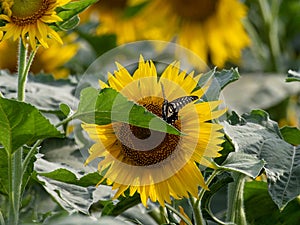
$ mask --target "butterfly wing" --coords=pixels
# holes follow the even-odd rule
[[[166,100],[165,99],[162,108],[162,117],[166,122],[171,123],[176,122],[174,121],[178,120],[178,114],[179,110],[183,108],[186,105],[198,99],[198,96],[185,96],[176,99],[170,102],[169,102]]]
[[[175,111],[176,112],[178,113],[180,109],[181,109],[185,106],[191,102],[192,102],[198,99],[198,96],[183,96],[185,97],[181,97],[174,100],[169,103],[171,105],[172,105]]]

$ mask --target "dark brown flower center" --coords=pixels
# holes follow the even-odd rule
[[[170,2],[176,14],[177,14],[185,19],[195,21],[204,21],[215,13],[218,4],[218,0],[174,0],[170,1]]]
[[[142,128],[126,124],[122,124],[117,135],[118,138],[122,146],[121,153],[124,157],[124,162],[134,165],[139,166],[146,166],[153,165],[162,161],[166,159],[173,153],[177,146],[180,140],[180,136],[170,134],[151,130],[146,128]],[[161,117],[161,111],[162,107],[163,99],[158,97],[147,97],[138,101],[139,104],[144,106],[148,110],[157,115]],[[180,122],[178,119],[173,125],[178,129],[180,129]]]
[[[56,0],[18,0],[20,1],[15,1],[12,7],[12,14],[11,18],[13,22],[14,23],[19,26],[25,26],[27,25],[37,23],[35,22],[43,16],[44,16],[47,11],[49,10],[50,6],[54,4]]]

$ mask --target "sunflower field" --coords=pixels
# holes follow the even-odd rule
[[[300,225],[300,0],[174,0],[170,1],[152,0],[0,0],[0,225],[218,225]]]

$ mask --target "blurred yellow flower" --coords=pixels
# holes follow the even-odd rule
[[[36,55],[29,72],[36,74],[42,72],[52,74],[55,79],[66,78],[69,74],[69,70],[63,67],[77,52],[79,45],[76,43],[74,43],[74,37],[69,35],[61,37],[65,44],[61,45],[53,40],[48,40],[49,48],[47,49],[40,47],[37,51]],[[0,42],[0,69],[7,69],[12,72],[16,72],[17,66],[17,55],[18,43],[10,39]]]
[[[121,44],[130,42],[135,41],[142,38],[140,29],[143,25],[143,21],[141,21],[138,17],[134,16],[127,16],[125,12],[126,8],[140,4],[144,0],[103,0],[93,5],[87,10],[81,14],[80,13],[81,20],[86,21],[94,18],[99,21],[99,25],[96,30],[96,34],[99,35],[116,34],[117,38],[117,44]]]
[[[84,14],[83,18],[87,19],[87,14],[91,15],[99,19],[99,25],[96,31],[97,35],[110,34],[116,34],[117,38],[117,44],[121,44],[144,39],[171,41],[175,40],[179,44],[189,49],[199,56],[205,62],[209,62],[220,67],[224,66],[227,61],[238,63],[241,57],[241,53],[242,49],[250,45],[250,40],[243,27],[242,20],[246,16],[247,10],[246,6],[237,0],[188,0],[184,1],[180,0],[165,1],[157,0],[104,0],[99,2]],[[140,10],[128,16],[128,8],[141,5]]]
[[[69,69],[62,67],[74,57],[77,52],[79,48],[79,44],[74,42],[74,36],[69,35],[62,38],[64,44],[62,45],[53,40],[49,40],[49,48],[47,49],[43,48],[39,48],[35,59],[31,67],[31,72],[37,73],[43,71],[46,73],[51,73],[55,79],[67,78],[69,75]]]
[[[213,101],[211,102],[199,102],[187,104],[179,112],[178,119],[171,123],[177,128],[182,131],[185,135],[180,136],[159,132],[122,123],[114,123],[106,125],[86,124],[81,125],[95,143],[89,150],[90,155],[86,161],[86,165],[98,157],[103,157],[98,166],[98,170],[107,180],[108,184],[113,184],[113,189],[118,189],[115,197],[121,196],[128,188],[130,197],[137,191],[140,195],[142,203],[146,205],[149,198],[154,202],[158,201],[162,206],[166,202],[170,203],[172,197],[177,199],[191,195],[198,196],[198,187],[207,188],[203,177],[196,163],[212,166],[206,159],[219,156],[220,144],[223,142],[222,126],[218,124],[214,124],[209,121],[217,118],[225,112],[224,110],[215,110],[221,101]],[[193,72],[188,74],[179,70],[180,64],[176,62],[168,66],[158,78],[155,66],[152,61],[146,61],[141,57],[137,68],[132,75],[121,65],[117,63],[118,70],[108,76],[108,84],[100,81],[101,88],[109,87],[113,88],[131,100],[136,102],[158,116],[162,117],[162,108],[164,100],[164,96],[170,101],[179,97],[192,95],[201,97],[210,85],[197,89],[197,84],[201,75],[194,76]],[[164,95],[162,90],[164,86]]]
[[[1,0],[1,4],[4,14],[0,14],[0,19],[1,19],[7,22],[4,27],[0,27],[0,31],[4,32],[3,41],[11,37],[15,41],[21,37],[24,43],[26,43],[28,37],[32,49],[36,49],[37,41],[45,48],[48,48],[48,43],[51,38],[55,39],[57,42],[62,44],[62,41],[58,34],[51,28],[49,27],[49,23],[54,23],[63,20],[56,15],[55,9],[60,6],[67,4],[71,0],[5,0]]]
[[[241,56],[241,50],[250,44],[250,40],[242,25],[242,20],[246,15],[246,6],[237,0],[176,0],[168,1],[152,0],[148,5],[143,12],[142,20],[146,21],[155,27],[155,37],[150,33],[148,38],[157,38],[169,41],[176,36],[177,43],[191,50],[198,55],[206,62],[210,61],[216,65],[222,67],[226,61],[232,61],[237,62]]]

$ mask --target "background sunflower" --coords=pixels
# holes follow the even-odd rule
[[[55,1],[47,0],[23,1],[13,0],[15,1],[7,0],[3,0],[2,3],[3,11],[5,14],[0,14],[0,19],[6,21],[5,26],[0,27],[0,30],[4,32],[3,40],[5,40],[12,37],[15,42],[18,38],[22,38],[24,46],[27,41],[28,37],[32,49],[36,49],[37,41],[44,47],[47,48],[49,39],[51,38],[62,44],[63,43],[59,35],[47,24],[57,22],[62,20],[56,13],[55,9],[60,6],[65,5],[72,0],[63,0]]]

